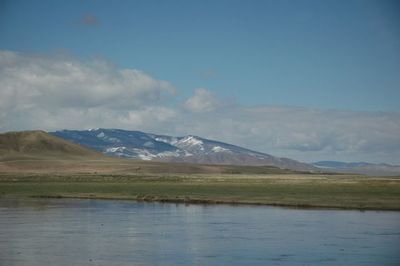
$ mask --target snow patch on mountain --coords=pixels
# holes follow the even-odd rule
[[[214,152],[218,152],[216,153],[221,152],[230,152],[230,150],[219,146],[216,146],[212,148],[213,153]]]
[[[125,147],[114,147],[110,148],[107,148],[106,151],[107,152],[109,153],[122,152],[127,148]]]
[[[203,145],[203,141],[193,136],[188,136],[186,137],[182,138],[184,139],[179,140],[179,143],[182,144],[193,146],[201,146]]]
[[[197,154],[202,153],[205,151],[204,142],[199,138],[192,136],[185,136],[187,137],[177,138],[171,141],[170,144],[179,148],[180,149],[187,151],[193,154]]]
[[[145,149],[133,149],[139,158],[143,160],[152,160],[157,157],[155,154],[153,154],[147,150]]]
[[[167,157],[177,157],[181,156],[181,152],[178,151],[180,150],[178,150],[174,152],[168,151],[156,154],[158,155],[156,156],[160,158]]]
[[[112,148],[107,148],[104,152],[104,153],[113,155],[119,157],[126,157],[125,154],[126,154],[125,150],[128,148],[125,147],[110,147]]]

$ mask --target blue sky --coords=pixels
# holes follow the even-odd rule
[[[349,0],[345,1],[265,0],[161,1],[105,1],[101,0],[57,1],[0,0],[0,131],[39,129],[45,130],[103,128],[118,128],[181,136],[191,134],[235,144],[259,151],[308,162],[326,160],[382,162],[400,164],[400,1]]]
[[[228,98],[243,104],[258,105],[263,104],[335,109],[374,111],[400,111],[400,4],[396,1],[211,1],[59,1],[2,1],[0,5],[0,49],[27,52],[56,53],[61,51],[82,58],[100,57],[108,60],[119,67],[141,69],[155,77],[170,82],[179,89],[178,99],[188,97],[198,87],[205,87],[223,98]],[[85,16],[93,18],[92,23],[84,23]]]

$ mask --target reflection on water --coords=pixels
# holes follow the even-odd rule
[[[319,210],[306,210],[253,206],[214,206],[131,202],[120,201],[58,199],[34,200],[4,200],[0,201],[0,265],[174,265],[380,265],[400,265],[400,212],[390,212]]]

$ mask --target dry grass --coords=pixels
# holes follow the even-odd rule
[[[29,157],[4,160],[0,160],[0,173],[20,174],[25,173],[56,174],[112,174],[126,174],[167,173],[208,174],[272,174],[297,173],[294,171],[281,169],[269,166],[240,166],[218,165],[206,165],[179,163],[164,163],[158,162],[106,157],[101,158],[88,158],[76,157],[72,159],[46,158],[29,158]]]

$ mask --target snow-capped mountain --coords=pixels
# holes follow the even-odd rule
[[[56,136],[113,156],[147,160],[153,160],[171,162],[180,162],[210,164],[252,165],[269,165],[287,169],[300,170],[315,170],[318,169],[308,164],[285,158],[279,158],[263,153],[254,151],[233,145],[217,141],[207,139],[192,135],[181,137],[151,134],[138,131],[132,131],[116,129],[100,129],[81,130],[64,130],[49,133]]]

